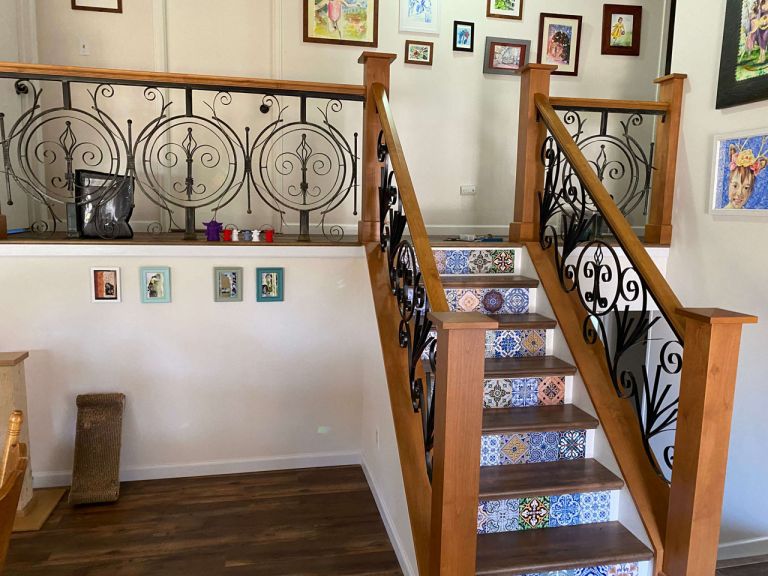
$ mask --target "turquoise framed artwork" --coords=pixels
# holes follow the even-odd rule
[[[141,267],[140,272],[141,302],[147,304],[163,304],[171,302],[171,275],[169,267]]]
[[[284,299],[284,268],[257,268],[256,273],[257,297],[257,302],[282,302]]]

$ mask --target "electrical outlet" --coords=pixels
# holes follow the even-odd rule
[[[81,56],[89,56],[90,54],[90,47],[87,41],[81,38],[80,40],[79,38],[79,52]]]
[[[476,196],[477,193],[475,185],[465,185],[460,187],[460,195],[463,196]]]

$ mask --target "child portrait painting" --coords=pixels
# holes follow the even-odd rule
[[[553,14],[541,14],[539,41],[539,63],[557,65],[558,69],[553,74],[577,76],[580,47],[581,16],[572,16]]]
[[[633,21],[633,16],[624,14],[613,14],[612,16],[610,40],[610,45],[614,47],[627,47],[632,45]]]
[[[768,133],[764,132],[749,135],[717,137],[716,142],[717,160],[714,179],[713,211],[717,213],[743,213],[747,212],[768,214],[768,141]]]
[[[378,0],[304,0],[305,5],[304,14],[304,42],[310,42],[341,44],[375,47],[378,45]]]

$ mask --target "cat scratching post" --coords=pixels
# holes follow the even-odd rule
[[[21,410],[24,415],[23,424],[19,441],[27,445],[30,462],[26,469],[24,481],[19,501],[17,515],[14,524],[14,531],[26,531],[39,530],[60,500],[66,489],[39,490],[33,491],[32,477],[31,450],[29,435],[27,400],[24,366],[25,359],[29,356],[28,352],[13,352],[11,353],[0,353],[0,418],[5,419],[15,410]],[[7,430],[5,426],[0,426],[0,445],[5,445]]]

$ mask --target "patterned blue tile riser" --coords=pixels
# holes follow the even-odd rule
[[[515,270],[515,249],[511,248],[500,249],[480,248],[466,249],[434,249],[433,253],[439,274],[465,275],[478,274],[513,274]]]
[[[481,466],[491,466],[549,462],[580,459],[585,458],[586,442],[586,430],[568,430],[557,432],[541,432],[506,434],[497,434],[483,435],[481,441]]]
[[[611,493],[606,491],[599,492],[530,497],[526,498],[480,501],[478,508],[478,534],[494,533],[578,525],[610,521]]]
[[[499,408],[526,407],[552,405],[560,405],[564,403],[565,391],[565,379],[560,377],[548,377],[546,378],[495,379],[488,379],[484,381],[484,408]]]
[[[639,576],[639,565],[636,563],[629,563],[627,564],[619,564],[615,565],[594,567],[573,569],[542,573],[533,573],[521,575],[522,576]]]
[[[486,343],[485,358],[498,358],[544,356],[546,352],[546,330],[496,330],[486,332]]]
[[[506,289],[457,289],[449,288],[445,290],[450,311],[477,312],[488,314],[519,314],[528,313],[530,304],[529,289],[514,288]]]

